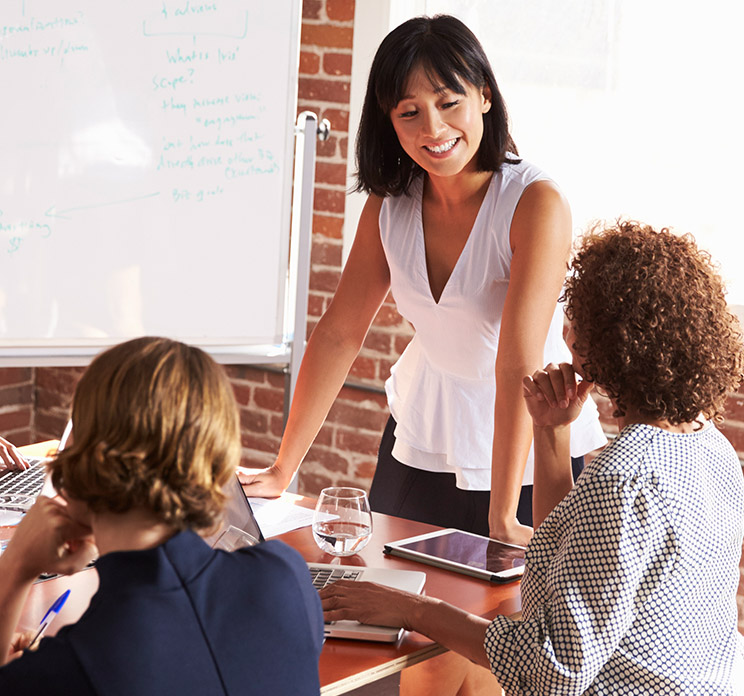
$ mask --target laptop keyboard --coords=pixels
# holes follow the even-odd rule
[[[348,580],[356,580],[360,575],[362,571],[343,569],[334,569],[309,566],[313,586],[319,590],[341,579]]]
[[[22,470],[7,470],[0,474],[0,496],[38,496],[43,486],[46,470],[43,459],[29,459],[29,468]]]

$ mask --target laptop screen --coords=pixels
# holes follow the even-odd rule
[[[227,497],[220,526],[216,533],[204,538],[212,546],[230,526],[247,533],[259,541],[263,541],[264,537],[259,527],[236,473],[225,486],[224,491]]]

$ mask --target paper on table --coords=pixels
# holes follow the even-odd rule
[[[312,525],[314,511],[291,503],[281,498],[277,499],[270,499],[249,497],[249,500],[260,529],[266,538],[276,536],[297,529]]]

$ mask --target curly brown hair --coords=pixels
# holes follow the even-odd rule
[[[93,512],[125,513],[133,509],[146,509],[174,528],[208,529],[213,527],[223,507],[225,498],[222,488],[234,473],[240,457],[239,419],[232,389],[222,369],[202,350],[166,338],[142,337],[117,345],[96,357],[78,383],[73,401],[72,424],[72,443],[49,464],[53,485],[67,496],[86,503]]]
[[[584,375],[605,390],[614,403],[616,417],[622,417],[630,410],[650,419],[666,420],[673,425],[691,422],[701,415],[720,422],[727,394],[735,390],[742,381],[744,365],[744,350],[739,322],[727,308],[724,285],[708,253],[699,249],[691,235],[677,236],[665,228],[658,232],[650,227],[634,221],[620,220],[608,227],[598,224],[582,237],[580,247],[572,262],[563,297],[566,303],[566,315],[572,322],[576,340],[574,347],[581,357]]]

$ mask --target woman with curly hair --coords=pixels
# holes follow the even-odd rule
[[[76,387],[72,416],[72,443],[50,463],[53,483],[64,500],[41,497],[23,519],[0,559],[0,665],[29,642],[12,634],[31,585],[43,570],[67,574],[82,570],[96,554],[100,587],[81,619],[0,668],[0,694],[137,694],[194,694],[319,694],[318,660],[323,641],[323,620],[319,601],[301,556],[276,540],[230,553],[210,548],[196,531],[211,531],[218,523],[225,498],[223,487],[234,477],[240,454],[239,420],[231,386],[221,369],[203,351],[169,339],[148,337],[129,341],[104,352],[94,360]],[[286,669],[287,654],[291,655],[292,669]]]
[[[550,365],[523,380],[524,395],[533,423],[536,463],[533,509],[537,528],[527,550],[522,592],[523,613],[518,621],[501,615],[490,622],[428,597],[416,597],[370,586],[364,596],[354,596],[340,582],[322,594],[327,620],[346,618],[402,626],[425,634],[493,671],[508,694],[736,694],[744,684],[744,642],[737,630],[736,595],[744,527],[744,485],[739,457],[714,424],[720,420],[726,396],[742,382],[744,365],[741,328],[726,306],[723,285],[707,254],[698,250],[693,240],[624,220],[606,229],[596,228],[586,236],[573,261],[564,294],[573,364]],[[570,426],[593,387],[603,390],[612,400],[620,433],[572,484],[568,445]]]

